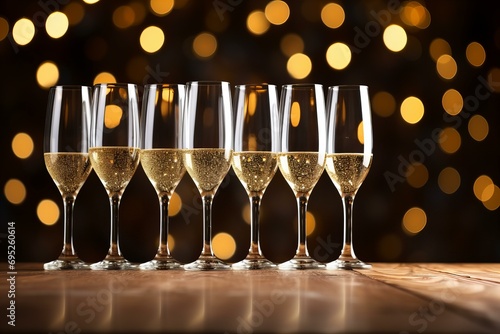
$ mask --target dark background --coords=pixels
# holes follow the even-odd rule
[[[14,45],[10,36],[0,41],[0,104],[2,116],[0,138],[2,165],[0,177],[0,239],[5,246],[7,222],[16,221],[17,260],[44,262],[57,258],[62,246],[62,220],[51,226],[42,225],[36,214],[36,207],[42,199],[51,198],[63,209],[60,195],[44,166],[42,141],[48,91],[37,84],[36,71],[41,62],[49,60],[57,64],[60,74],[57,84],[92,84],[95,76],[102,71],[112,72],[119,82],[148,83],[182,83],[193,80],[225,80],[234,84],[268,82],[278,85],[296,82],[316,82],[327,86],[341,84],[367,84],[372,95],[381,91],[391,92],[396,101],[396,111],[389,117],[373,116],[374,138],[374,158],[371,170],[356,198],[354,209],[354,242],[357,255],[367,261],[496,262],[500,260],[500,210],[489,211],[473,194],[473,183],[481,175],[488,175],[494,182],[499,183],[499,95],[493,92],[474,112],[486,118],[489,124],[489,134],[485,140],[477,142],[468,135],[465,116],[459,113],[454,120],[463,142],[455,154],[447,154],[438,147],[422,161],[429,171],[429,179],[423,187],[417,189],[404,182],[398,182],[392,190],[384,175],[388,172],[398,174],[402,159],[409,160],[418,148],[414,141],[432,138],[431,131],[451,126],[443,119],[442,94],[452,87],[464,96],[474,96],[479,77],[487,78],[490,71],[500,65],[499,9],[476,1],[423,1],[432,18],[429,28],[419,29],[405,26],[398,15],[391,15],[391,22],[403,25],[409,37],[419,40],[420,48],[393,53],[384,46],[381,33],[375,35],[352,59],[348,67],[339,71],[328,66],[325,57],[327,47],[337,40],[353,46],[358,31],[377,21],[370,12],[380,13],[399,1],[340,1],[346,14],[345,22],[339,29],[329,29],[321,21],[319,14],[326,1],[288,1],[291,13],[286,24],[271,27],[261,36],[252,35],[246,28],[246,17],[255,9],[264,9],[267,1],[221,1],[231,7],[214,26],[214,1],[181,1],[167,16],[159,17],[151,13],[148,1],[101,1],[92,5],[83,4],[86,16],[60,39],[49,38],[43,27],[38,27],[33,41],[26,46]],[[120,228],[121,248],[127,259],[136,262],[147,261],[154,256],[157,246],[158,222],[158,202],[152,186],[140,167],[122,198]],[[293,256],[296,246],[296,203],[291,190],[278,171],[262,201],[262,248],[267,257],[276,262],[286,261]],[[106,192],[93,172],[79,194],[75,209],[75,247],[81,258],[89,262],[101,260],[107,252],[109,233],[109,208]],[[316,216],[316,230],[309,237],[309,252],[320,261],[332,261],[339,255],[342,238],[342,209],[340,196],[325,172],[311,195],[309,209]],[[236,262],[247,254],[249,242],[249,226],[242,220],[241,210],[248,200],[244,190],[232,170],[215,196],[213,234],[223,231],[231,234],[237,242],[236,252],[229,262]],[[187,173],[177,190],[184,204],[181,213],[171,218],[171,234],[176,239],[173,256],[184,262],[195,261],[201,250],[201,210],[199,194]],[[284,35],[291,32],[300,35],[313,65],[311,73],[302,80],[293,79],[286,70],[287,57],[280,51],[279,42]],[[12,25],[21,17],[32,18],[50,3],[63,10],[67,1],[41,1],[4,1],[0,3],[0,15]],[[449,42],[459,71],[452,80],[444,80],[437,74],[435,63],[429,54],[429,45],[437,37]],[[112,21],[113,10],[129,3],[140,3],[145,10],[144,20],[126,29],[115,28]],[[144,53],[139,44],[140,33],[148,25],[157,25],[163,29],[166,38],[163,47],[154,54]],[[216,53],[210,59],[199,59],[191,52],[192,39],[203,30],[216,35],[218,46]],[[419,123],[411,125],[404,121],[399,112],[400,103],[410,95],[419,97],[425,105],[425,115]],[[401,222],[406,210],[418,206],[427,214],[427,224],[420,233],[411,236],[403,230]],[[454,167],[461,175],[461,185],[454,194],[443,194],[437,183],[439,172],[446,167]],[[11,148],[12,139],[18,132],[26,132],[34,139],[34,153],[27,159],[17,159]],[[5,183],[12,178],[20,179],[27,187],[27,198],[16,206],[6,200],[3,190]],[[475,40],[486,49],[486,62],[480,67],[471,67],[465,56],[465,48]],[[6,259],[6,247],[1,248],[0,259]],[[163,74],[155,78],[150,74],[156,69]]]

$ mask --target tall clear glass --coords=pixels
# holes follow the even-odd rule
[[[324,93],[322,85],[316,84],[291,84],[282,86],[280,103],[281,131],[281,150],[278,161],[279,169],[294,193],[297,201],[298,217],[298,245],[295,256],[290,260],[279,265],[280,269],[294,270],[299,269],[313,269],[322,268],[326,266],[310,257],[307,247],[306,220],[307,207],[310,194],[324,171],[326,155],[326,130]]]
[[[359,269],[372,267],[355,256],[352,240],[352,224],[353,204],[356,193],[367,175],[372,162],[373,137],[372,132],[371,111],[368,87],[363,85],[349,85],[345,86],[329,86],[327,104],[327,131],[328,135],[327,146],[327,157],[326,170],[338,190],[343,202],[344,220],[344,227],[343,248],[338,259],[328,264],[326,268]]]
[[[144,87],[141,118],[141,133],[142,139],[141,164],[146,174],[156,191],[159,199],[160,211],[159,245],[155,257],[150,261],[140,264],[140,269],[150,270],[173,269],[181,268],[181,264],[171,255],[168,243],[169,215],[169,202],[177,186],[186,172],[182,161],[181,144],[180,119],[185,95],[185,85],[177,84],[151,84]]]
[[[212,205],[213,199],[222,181],[228,172],[231,165],[231,160],[233,149],[233,122],[230,86],[228,82],[197,81],[186,83],[186,100],[182,118],[182,130],[183,162],[188,173],[196,185],[201,195],[203,208],[203,245],[201,254],[197,260],[183,267],[188,270],[211,270],[230,269],[230,265],[219,259],[214,255],[212,247]]]
[[[51,177],[62,195],[64,211],[63,216],[64,239],[62,252],[56,260],[44,264],[44,270],[79,269],[88,269],[88,265],[78,257],[74,249],[73,240],[73,211],[76,198],[92,169],[89,159],[88,150],[90,132],[91,112],[91,87],[83,86],[55,86],[50,89],[47,108],[44,138],[44,158],[46,167]]]
[[[109,199],[111,215],[110,220],[110,247],[106,256],[102,261],[92,264],[90,269],[99,270],[109,270],[130,269],[135,267],[121,253],[119,245],[119,207],[122,196],[128,184],[132,178],[140,161],[140,133],[139,124],[138,93],[136,84],[120,83],[102,83],[94,86],[94,92],[92,113],[91,141],[89,153],[92,166],[107,192]]]
[[[236,115],[234,149],[232,161],[233,169],[247,192],[249,198],[251,223],[250,232],[250,246],[248,254],[245,259],[232,265],[233,269],[263,269],[277,267],[274,263],[265,258],[261,250],[259,234],[259,222],[260,204],[265,191],[274,176],[277,169],[277,154],[279,150],[279,128],[277,90],[275,85],[261,84],[263,85],[238,85],[235,89],[235,111]]]

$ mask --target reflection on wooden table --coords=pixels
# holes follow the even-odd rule
[[[170,271],[80,271],[44,272],[41,264],[19,264],[16,276],[16,327],[9,326],[5,317],[0,326],[1,332],[83,333],[88,332],[197,332],[244,333],[272,332],[335,333],[500,333],[500,264],[389,264],[375,263],[372,270],[345,271],[338,270],[284,271],[279,270],[206,272]],[[0,306],[4,311],[8,307],[6,293],[9,283],[4,279],[1,283],[2,296]]]

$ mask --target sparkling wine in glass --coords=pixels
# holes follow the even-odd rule
[[[55,86],[50,89],[46,118],[44,140],[44,158],[46,167],[51,177],[62,195],[64,212],[63,217],[64,239],[62,252],[56,260],[44,264],[44,270],[79,269],[89,269],[88,265],[77,256],[73,244],[73,213],[76,197],[92,169],[89,159],[88,151],[90,131],[91,113],[91,87],[83,86]]]
[[[281,149],[278,159],[278,165],[282,174],[294,193],[297,201],[298,217],[298,245],[295,256],[290,260],[279,265],[280,269],[294,270],[299,269],[311,269],[324,268],[325,265],[315,260],[309,255],[307,247],[306,222],[307,205],[311,192],[323,173],[326,159],[326,131],[324,94],[322,85],[316,84],[292,84],[282,86],[280,103],[281,131]]]
[[[372,162],[372,153],[373,143],[372,134],[371,111],[367,86],[361,85],[329,86],[327,102],[328,113],[327,118],[327,155],[326,170],[337,189],[342,199],[344,215],[344,227],[343,248],[338,259],[328,264],[327,268],[357,269],[370,268],[372,266],[360,260],[355,256],[352,240],[352,219],[354,198],[359,188],[366,177]]]
[[[140,161],[140,136],[137,86],[133,84],[121,83],[103,83],[94,86],[94,92],[92,113],[91,141],[89,152],[90,159],[92,166],[108,194],[110,206],[110,247],[106,256],[102,261],[92,264],[90,269],[99,270],[109,270],[130,269],[134,267],[121,253],[119,245],[119,208],[121,199],[126,187],[132,178]]]
[[[191,263],[184,265],[184,269],[191,270],[211,270],[230,269],[230,265],[219,259],[215,255],[212,248],[212,205],[213,199],[222,181],[230,169],[233,149],[233,130],[231,96],[229,82],[196,81],[186,83],[186,99],[182,117],[182,133],[183,163],[188,173],[196,185],[201,195],[203,208],[203,244],[202,251],[198,259]]]
[[[245,259],[232,265],[233,269],[263,269],[277,267],[274,263],[265,258],[260,248],[259,233],[259,216],[261,199],[267,187],[274,176],[277,169],[277,153],[279,149],[278,106],[276,85],[262,84],[264,85],[237,85],[235,92],[235,111],[236,115],[234,149],[232,161],[232,167],[245,189],[249,198],[251,223],[250,230],[250,246],[248,254]]]
[[[141,264],[138,268],[146,270],[177,269],[182,265],[171,255],[168,242],[169,215],[168,215],[170,199],[184,174],[185,170],[182,160],[181,146],[180,120],[185,94],[185,85],[175,84],[151,84],[144,87],[142,106],[141,123],[142,146],[141,153],[141,164],[148,178],[157,192],[160,208],[160,221],[159,244],[155,257],[150,261]]]

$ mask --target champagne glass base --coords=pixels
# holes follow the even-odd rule
[[[327,264],[327,269],[345,269],[349,270],[356,269],[371,269],[372,265],[364,262],[358,259],[354,258],[355,259],[350,259],[344,260],[338,259]]]
[[[129,262],[129,261],[125,259],[111,260],[107,260],[105,259],[101,261],[90,265],[90,269],[95,270],[125,270],[136,269],[137,266]]]
[[[187,270],[227,270],[231,268],[231,266],[223,261],[219,259],[214,256],[199,256],[201,257],[197,260],[191,263],[184,265],[184,269]]]
[[[90,269],[89,265],[84,262],[77,257],[69,259],[58,259],[44,264],[44,270],[86,270]]]
[[[308,256],[296,256],[290,260],[279,265],[278,268],[282,270],[296,270],[317,269],[323,269],[325,268],[325,264],[319,262]]]
[[[248,255],[245,259],[236,263],[232,264],[232,269],[239,270],[250,270],[269,269],[273,269],[277,267],[277,265],[269,260],[260,255],[254,256],[256,255]]]
[[[182,269],[182,264],[176,260],[170,257],[169,258],[161,259],[154,259],[150,261],[143,263],[139,265],[139,269],[144,270],[163,270]]]

